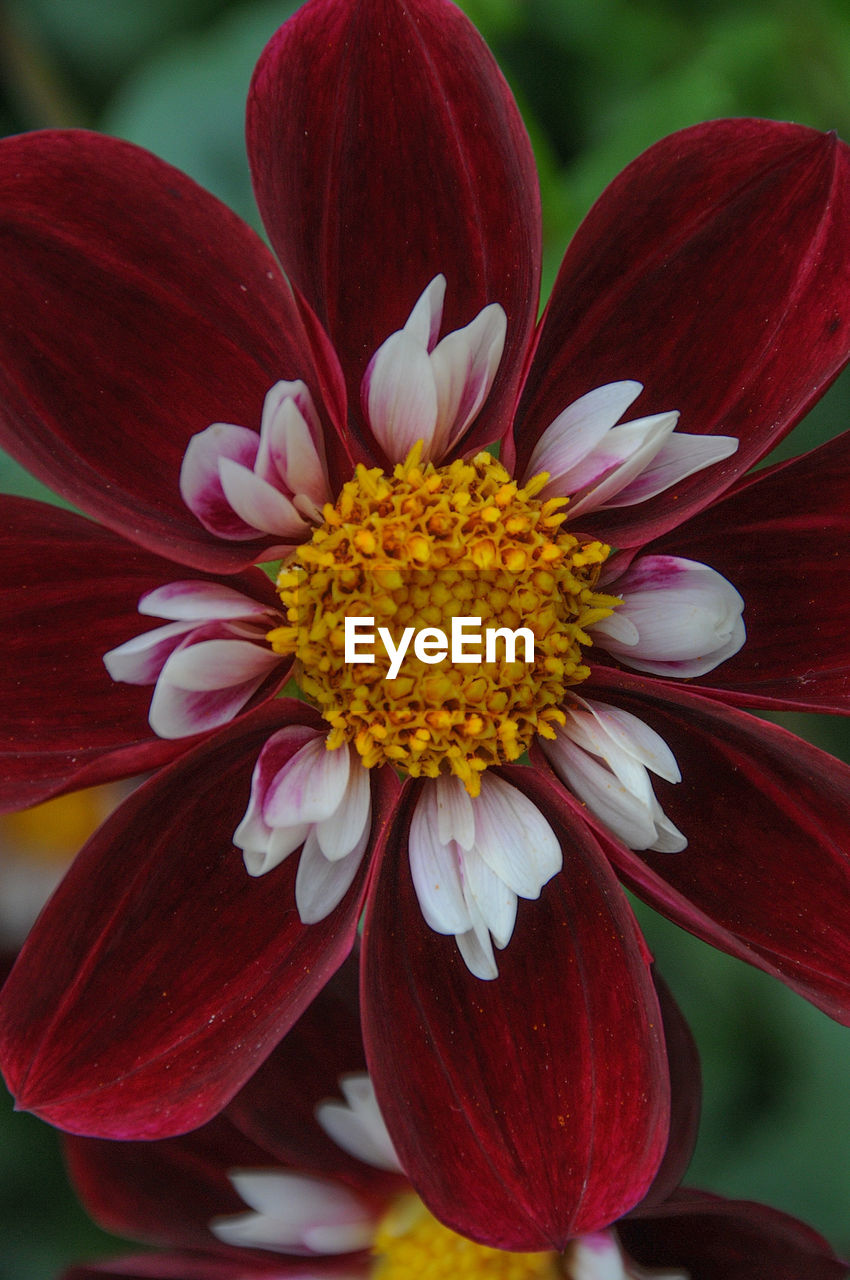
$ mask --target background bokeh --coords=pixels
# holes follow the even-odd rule
[[[537,153],[544,193],[547,290],[567,240],[603,186],[639,151],[672,130],[718,115],[759,115],[793,120],[850,136],[850,6],[843,0],[465,0],[464,6],[492,46],[521,104]],[[251,71],[264,42],[296,6],[283,0],[0,0],[0,134],[42,127],[86,126],[128,138],[183,168],[257,226],[242,138],[244,100]],[[809,1220],[850,1253],[850,1035],[769,978],[712,951],[639,906],[639,915],[669,982],[693,1024],[703,1056],[705,1089],[704,1125],[689,1181],[729,1194],[764,1199]],[[48,1280],[71,1260],[115,1251],[118,1244],[89,1225],[65,1184],[54,1133],[31,1117],[13,1114],[10,1103],[0,1099],[0,1280]],[[782,449],[797,454],[850,425],[850,380],[843,378]],[[783,721],[843,758],[850,758],[850,742],[843,724],[820,717],[795,716]],[[41,493],[10,460],[0,460],[0,490]]]

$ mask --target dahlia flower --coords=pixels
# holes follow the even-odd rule
[[[753,120],[716,121],[673,135],[637,159],[603,194],[571,244],[539,327],[540,211],[532,153],[514,101],[480,36],[447,0],[311,0],[273,37],[253,76],[247,138],[259,205],[279,260],[224,207],[162,161],[123,142],[82,132],[33,134],[0,142],[0,419],[5,445],[91,517],[15,499],[6,504],[6,801],[11,806],[112,776],[155,771],[82,852],[32,934],[0,1001],[0,1058],[18,1104],[69,1130],[121,1138],[168,1136],[204,1123],[232,1098],[349,954],[362,918],[363,1027],[373,1084],[398,1155],[418,1186],[426,1163],[451,1187],[536,1124],[538,1168],[555,1149],[581,1153],[591,1185],[605,1166],[610,1222],[645,1194],[667,1141],[668,1080],[647,951],[616,877],[687,929],[777,976],[839,1019],[848,1018],[848,768],[744,709],[847,710],[847,438],[774,469],[746,474],[825,389],[850,355],[847,147],[804,127]],[[462,637],[479,624],[495,642],[490,660],[469,660]],[[459,660],[442,659],[439,633],[460,627]],[[377,643],[346,660],[346,624]]]
[[[158,1246],[161,1251],[71,1268],[64,1280],[93,1280],[100,1276],[158,1277],[163,1280],[259,1280],[263,1277],[348,1280],[615,1280],[727,1280],[770,1275],[771,1280],[842,1280],[848,1269],[814,1231],[784,1214],[755,1203],[736,1201],[674,1186],[690,1156],[698,1112],[698,1065],[686,1027],[668,996],[663,996],[674,1078],[674,1123],[663,1175],[633,1215],[606,1230],[545,1242],[545,1218],[541,1216],[541,1243],[534,1252],[504,1252],[497,1244],[527,1230],[525,1219],[541,1213],[535,1189],[510,1163],[489,1171],[478,1191],[486,1199],[492,1182],[505,1176],[515,1197],[508,1211],[485,1224],[483,1244],[467,1236],[463,1194],[454,1205],[453,1229],[432,1216],[410,1186],[378,1109],[360,1044],[351,969],[348,965],[327,986],[288,1037],[221,1115],[190,1135],[143,1144],[68,1137],[64,1146],[71,1177],[86,1208],[106,1229]]]

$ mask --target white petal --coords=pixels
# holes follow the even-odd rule
[[[488,865],[513,892],[525,898],[537,898],[543,885],[562,868],[562,851],[552,829],[535,804],[509,783],[488,773],[483,777],[480,795],[474,800],[475,824],[475,848]]]
[[[163,669],[161,680],[183,690],[192,691],[210,691],[236,686],[256,678],[261,680],[281,661],[281,657],[269,648],[243,640],[231,639],[211,639],[184,646],[169,658]]]
[[[271,651],[245,641],[216,639],[187,645],[173,653],[167,660],[157,681],[149,712],[149,722],[159,737],[173,739],[217,727],[230,721],[249,700],[281,659]]]
[[[193,624],[174,622],[136,636],[103,655],[103,661],[109,674],[113,680],[139,685],[153,684],[157,680],[168,657],[193,628]]]
[[[471,928],[471,921],[464,897],[459,868],[459,848],[452,842],[444,844],[439,838],[436,820],[436,788],[430,779],[425,786],[413,814],[408,843],[410,867],[415,890],[426,923],[438,933],[450,935],[464,932]]]
[[[559,733],[554,741],[541,741],[541,747],[558,775],[605,825],[630,849],[641,850],[649,848],[658,837],[648,802],[635,796],[605,765],[571,741],[565,733]]]
[[[291,757],[269,785],[263,805],[263,818],[271,826],[286,827],[305,822],[318,822],[330,816],[340,804],[348,782],[350,761],[349,751],[345,748],[327,750],[324,738],[317,738],[308,743]]]
[[[691,434],[673,432],[658,452],[637,476],[610,501],[605,505],[611,507],[635,505],[666,490],[692,474],[728,457],[737,451],[740,442],[735,437]]]
[[[490,391],[504,350],[507,323],[505,312],[499,304],[490,304],[481,311],[470,324],[449,334],[439,342],[430,357],[437,391],[438,412],[436,429],[429,456],[436,461],[451,449],[478,413]]]
[[[581,493],[570,505],[570,517],[616,504],[616,495],[641,473],[661,449],[674,430],[679,414],[672,412],[636,420],[612,429],[604,441],[579,470],[586,468],[592,472],[595,462],[598,474],[590,480],[575,479],[571,476],[560,479],[558,492]],[[550,496],[551,484],[540,494]],[[604,464],[602,468],[596,463],[597,455]]]
[[[533,450],[525,475],[526,480],[545,470],[554,479],[574,467],[596,446],[630,406],[642,391],[642,384],[632,381],[621,381],[595,388],[564,409],[542,434]]]
[[[411,335],[420,345],[430,352],[436,344],[441,324],[446,286],[446,277],[440,274],[431,281],[415,304],[404,326],[404,331]]]
[[[368,1208],[356,1195],[340,1184],[279,1170],[237,1171],[230,1176],[236,1191],[255,1212],[238,1216],[219,1218],[210,1223],[210,1229],[218,1239],[238,1247],[256,1247],[282,1252],[312,1252],[343,1253],[368,1246],[374,1234],[374,1219]]]
[[[498,970],[495,960],[492,944],[488,934],[486,938],[481,937],[473,928],[468,931],[456,935],[456,942],[461,955],[467,967],[472,974],[482,980],[492,980],[498,978]]]
[[[261,441],[255,468],[256,474],[277,488],[283,487],[291,496],[306,495],[317,508],[331,498],[324,457],[321,429],[309,391],[304,382],[277,383],[266,396],[261,431]]]
[[[281,537],[298,538],[303,536],[306,528],[304,521],[288,497],[252,471],[228,459],[222,459],[219,464],[219,474],[221,486],[228,503],[241,519],[258,530]]]
[[[517,896],[488,865],[477,849],[472,849],[462,854],[462,874],[467,904],[475,903],[471,914],[475,923],[476,911],[480,916],[482,924],[491,935],[496,946],[501,949],[505,947],[510,939],[515,925],[517,908]]]
[[[657,775],[672,783],[681,782],[681,775],[675,756],[663,738],[635,715],[622,709],[588,699],[585,704],[607,734],[645,766]]]
[[[349,774],[345,792],[336,810],[327,818],[316,824],[316,835],[319,846],[326,859],[333,861],[346,856],[358,844],[370,820],[371,800],[370,771],[361,764],[359,756],[349,747],[343,747],[350,755]]]
[[[243,859],[246,869],[251,876],[260,877],[280,864],[306,841],[312,826],[308,823],[283,827],[269,828],[256,814],[250,821],[246,814],[233,836],[233,843],[243,851]]]
[[[300,919],[304,925],[316,923],[326,918],[341,902],[354,880],[369,839],[369,827],[365,829],[354,848],[345,856],[332,861],[326,858],[320,849],[314,826],[307,836],[300,858],[296,876],[295,897]]]
[[[324,1132],[342,1149],[356,1158],[377,1168],[402,1173],[401,1166],[377,1103],[371,1081],[367,1073],[356,1073],[341,1078],[340,1083],[346,1102],[331,1100],[320,1103],[316,1110],[316,1118]]]
[[[426,789],[432,793],[436,800],[437,835],[440,842],[446,845],[453,840],[463,849],[472,848],[475,836],[475,823],[472,799],[460,779],[454,776],[443,775],[430,783],[426,783]]]
[[[145,594],[138,603],[138,611],[145,615],[184,621],[206,621],[261,617],[269,613],[267,606],[226,585],[196,580],[170,582]]]
[[[646,768],[623,744],[606,733],[600,721],[587,708],[566,708],[567,720],[562,731],[581,749],[600,758],[627,790],[648,806],[651,788]]]
[[[594,640],[631,667],[656,673],[689,676],[705,674],[738,651],[746,637],[741,616],[745,603],[733,585],[713,569],[697,562],[670,556],[645,556],[635,562],[611,588],[624,599],[613,616],[631,623],[638,632],[637,643],[625,644],[605,618],[593,627]]]
[[[629,1280],[630,1273],[626,1270],[620,1249],[612,1234],[602,1232],[576,1238],[567,1247],[564,1260],[565,1270],[564,1275],[570,1280]]]
[[[364,377],[363,388],[366,411],[373,433],[391,461],[402,461],[417,441],[424,440],[427,449],[434,435],[437,421],[437,392],[428,351],[410,334],[401,330],[388,338],[373,356]]]
[[[216,423],[190,438],[182,463],[179,482],[181,496],[188,507],[204,526],[216,535],[235,540],[245,540],[256,536],[256,527],[238,517],[226,500],[222,490],[219,469],[222,459],[230,459],[250,469],[254,466],[259,444],[259,435],[253,430],[230,424]]]

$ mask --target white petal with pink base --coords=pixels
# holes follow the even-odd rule
[[[151,727],[160,737],[174,739],[224,725],[241,710],[283,660],[265,642],[268,631],[283,621],[280,612],[225,585],[196,580],[172,582],[148,593],[139,600],[139,613],[172,619],[166,625],[137,636],[105,654],[104,663],[112,679],[135,684],[156,684],[149,715]]]
[[[640,557],[618,578],[606,581],[606,589],[623,599],[611,616],[592,626],[593,641],[629,667],[654,674],[682,678],[698,677],[712,670],[739,651],[747,638],[743,619],[744,599],[728,580],[711,567],[679,557],[656,555]]]
[[[624,1255],[613,1232],[599,1232],[578,1237],[569,1244],[563,1256],[562,1264],[565,1280],[689,1280],[688,1274],[679,1270],[648,1270],[631,1263]]]
[[[402,461],[419,440],[424,441],[423,460],[437,462],[455,446],[480,411],[492,386],[504,348],[507,321],[503,308],[495,303],[487,305],[469,324],[438,341],[446,284],[445,277],[439,275],[425,288],[402,329],[390,335],[372,357],[363,380],[361,392],[364,410],[377,440],[391,461]]]
[[[181,497],[208,531],[227,540],[249,540],[265,534],[279,538],[284,549],[304,540],[314,523],[320,522],[322,504],[331,499],[321,426],[309,389],[302,381],[276,382],[265,397],[259,433],[235,424],[217,423],[192,437],[183,460],[180,479]],[[263,551],[264,559],[272,558],[275,547]]]
[[[294,726],[279,731],[265,744],[254,771],[248,808],[234,835],[234,843],[242,850],[247,871],[256,877],[269,872],[303,844],[296,880],[296,903],[303,923],[313,923],[326,917],[344,896],[353,881],[368,843],[371,823],[371,792],[368,774],[355,750],[347,745],[330,751],[321,732]]]
[[[735,437],[674,434],[679,415],[674,410],[615,425],[642,391],[640,382],[623,381],[598,387],[567,407],[545,430],[535,446],[526,469],[526,480],[543,471],[550,475],[542,497],[569,496],[568,519],[600,509],[633,505],[654,496],[699,470],[727,458],[739,448]]]

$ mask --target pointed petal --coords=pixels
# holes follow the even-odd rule
[[[245,805],[251,770],[264,741],[284,722],[315,723],[315,715],[302,703],[285,700],[251,715],[195,750],[134,793],[92,839],[77,859],[28,940],[0,999],[0,1050],[7,1078],[20,1105],[69,1130],[123,1138],[167,1136],[196,1126],[220,1110],[280,1039],[352,948],[360,910],[362,876],[336,911],[319,924],[303,927],[293,906],[294,860],[259,880],[249,877],[230,839]]]
[[[337,1106],[347,1091],[347,1079],[365,1074],[366,1069],[360,1029],[358,987],[359,956],[356,950],[324,987],[284,1039],[228,1106],[226,1116],[247,1136],[269,1153],[272,1163],[341,1179],[364,1195],[377,1200],[388,1188],[396,1192],[407,1185],[400,1174],[368,1167],[335,1142],[317,1118],[326,1106]]]
[[[683,772],[680,785],[663,789],[663,806],[689,842],[685,852],[632,854],[612,840],[601,838],[625,883],[657,909],[701,938],[775,975],[842,1023],[850,1019],[850,768],[783,729],[666,682],[595,667],[592,678],[595,693],[645,719],[668,742]]]
[[[391,462],[403,461],[413,446],[420,440],[425,442],[425,457],[431,457],[431,446],[437,423],[437,391],[430,359],[424,347],[404,330],[399,330],[386,339],[370,362],[363,380],[363,401],[370,426],[380,446]]]
[[[268,605],[245,595],[230,586],[200,579],[183,581],[173,581],[148,593],[138,602],[138,612],[148,616],[197,622],[213,619],[221,620],[260,617],[269,612]]]
[[[307,837],[299,861],[295,885],[295,900],[303,924],[312,924],[324,919],[339,903],[347,892],[355,877],[369,840],[370,830],[365,825],[357,842],[350,852],[339,858],[332,860],[326,857],[321,848],[314,828]]]
[[[156,740],[147,722],[150,689],[112,681],[102,657],[139,633],[140,621],[136,605],[140,596],[175,576],[175,564],[139,549],[71,512],[26,499],[4,498],[0,550],[0,634],[4,655],[0,676],[3,717],[0,807],[23,808],[66,789],[139,773],[158,766],[186,748]],[[235,581],[254,601],[275,599],[266,575],[253,570]],[[221,586],[208,578],[207,586]]]
[[[741,705],[850,713],[850,668],[847,642],[850,626],[850,432],[803,456],[758,474],[711,509],[689,521],[657,548],[663,552],[674,549],[711,565],[733,582],[744,598],[747,640],[743,648],[716,670],[700,677],[700,684]]]
[[[305,537],[309,530],[307,525],[287,496],[242,465],[224,457],[219,463],[219,474],[222,490],[229,506],[244,523],[285,541],[296,541]]]
[[[503,352],[506,333],[506,318],[502,307],[496,303],[484,308],[465,328],[447,334],[431,353],[431,364],[437,391],[438,407],[438,425],[430,457],[439,460],[451,450],[477,415],[491,389]]]
[[[285,669],[278,654],[261,645],[233,638],[199,639],[196,643],[193,636],[169,656],[158,678],[149,709],[149,721],[155,732],[164,739],[179,738],[218,728],[232,720],[269,678],[277,674],[279,683]],[[214,624],[202,631],[217,630],[221,624]]]
[[[522,467],[541,432],[576,396],[620,377],[636,377],[644,384],[646,403],[679,409],[683,432],[739,437],[740,447],[732,457],[694,475],[648,504],[598,516],[598,529],[619,547],[632,546],[678,524],[692,511],[699,510],[755,462],[798,421],[845,364],[850,354],[850,258],[847,253],[849,149],[834,138],[799,126],[764,121],[734,120],[704,123],[658,142],[628,167],[601,196],[569,247],[547,311],[518,417],[517,446]],[[780,262],[770,246],[784,245]]]
[[[524,355],[536,317],[540,256],[539,200],[533,156],[513,98],[482,39],[456,7],[442,0],[384,0],[365,6],[354,0],[313,0],[282,27],[266,49],[255,72],[248,108],[248,144],[257,198],[271,240],[288,275],[305,294],[332,337],[346,371],[350,403],[357,405],[360,382],[368,360],[388,336],[401,328],[427,284],[441,273],[448,280],[443,332],[461,328],[490,303],[500,303],[508,316],[507,348],[492,392],[463,449],[500,436],[513,402]]]
[[[258,427],[264,395],[284,371],[302,377],[336,422],[345,414],[337,365],[327,341],[259,238],[226,208],[181,173],[136,146],[100,135],[71,131],[26,134],[0,142],[0,311],[16,318],[0,334],[0,440],[9,451],[66,498],[141,545],[202,569],[235,569],[250,562],[269,539],[226,545],[205,530],[180,497],[179,472],[190,437],[221,420]]]
[[[218,1117],[203,1128],[179,1138],[141,1144],[64,1135],[62,1145],[74,1189],[90,1216],[108,1231],[146,1243],[190,1249],[215,1249],[215,1243],[207,1225],[214,1215],[237,1212],[245,1207],[227,1177],[229,1168],[254,1166],[270,1162],[267,1154],[223,1117]]]
[[[729,1200],[709,1193],[684,1188],[668,1201],[618,1225],[618,1231],[630,1256],[649,1267],[679,1267],[694,1276],[722,1277],[763,1275],[773,1280],[846,1280],[848,1265],[838,1259],[827,1242],[809,1226],[768,1206],[746,1201]]]
[[[663,978],[655,968],[653,975],[662,1015],[670,1076],[671,1092],[670,1134],[663,1161],[649,1191],[642,1202],[642,1207],[662,1202],[680,1185],[694,1152],[699,1129],[702,1093],[701,1066],[698,1049],[688,1024]]]
[[[609,1223],[644,1194],[657,1168],[667,1136],[668,1084],[656,999],[642,942],[625,900],[585,825],[566,819],[552,784],[530,769],[504,770],[505,780],[524,789],[538,810],[550,816],[563,848],[565,870],[546,886],[538,902],[520,902],[515,934],[499,959],[499,978],[487,983],[471,975],[454,942],[425,926],[402,851],[412,800],[385,850],[367,909],[363,946],[363,1024],[369,1068],[384,1118],[404,1169],[431,1210],[451,1227],[493,1246],[524,1250],[561,1248],[570,1235]]]

